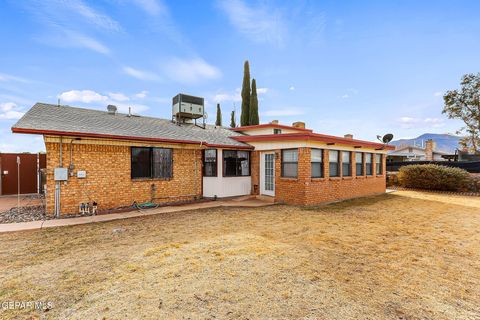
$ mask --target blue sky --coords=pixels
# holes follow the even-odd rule
[[[55,103],[60,96],[62,104],[102,109],[108,104],[116,104],[123,112],[131,106],[136,113],[166,118],[170,117],[171,97],[180,92],[206,97],[209,121],[213,121],[216,101],[221,103],[225,124],[229,124],[229,114],[233,107],[240,109],[239,91],[242,81],[244,59],[250,61],[252,75],[257,81],[261,122],[277,119],[284,124],[305,120],[308,127],[322,133],[337,135],[352,133],[359,139],[374,140],[376,135],[392,132],[396,138],[413,137],[425,132],[454,133],[462,124],[442,116],[442,95],[446,90],[457,88],[462,74],[480,71],[480,25],[478,1],[252,1],[239,0],[223,1],[101,0],[53,0],[7,1],[0,3],[0,151],[36,151],[44,149],[42,137],[12,134],[10,128],[21,115],[37,101]]]

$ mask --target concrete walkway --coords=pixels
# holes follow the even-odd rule
[[[130,211],[128,212],[108,214],[93,216],[38,221],[15,223],[0,224],[0,233],[30,230],[83,224],[110,221],[114,220],[132,218],[142,216],[146,216],[158,214],[200,209],[220,207],[259,207],[273,205],[273,199],[269,199],[264,197],[259,198],[245,197],[240,197],[227,200],[212,201],[197,203],[175,206],[167,206],[158,208]]]

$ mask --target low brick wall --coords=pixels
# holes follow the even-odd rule
[[[157,202],[168,202],[192,200],[194,195],[201,198],[201,191],[202,175],[201,171],[202,161],[202,154],[200,149],[173,148],[173,178],[167,180],[163,179],[131,179],[131,149],[128,143],[122,145],[80,144],[76,141],[72,151],[75,177],[69,177],[67,182],[61,182],[61,214],[77,213],[80,203],[97,202],[99,211],[131,205],[135,200],[139,203],[151,201],[152,197],[159,198]],[[59,143],[46,142],[47,160],[47,185],[46,208],[48,214],[54,214],[54,192],[55,188],[54,173],[54,168],[59,166]],[[68,167],[70,160],[70,140],[64,140],[63,147],[63,167]],[[77,170],[85,170],[88,176],[83,179],[76,177]],[[172,148],[171,144],[163,146]],[[160,148],[162,145],[154,145]]]
[[[356,177],[354,157],[352,157],[351,169],[352,173],[352,177],[329,177],[329,168],[328,161],[324,161],[324,178],[311,178],[311,161],[310,148],[299,148],[298,157],[298,178],[285,178],[281,177],[281,150],[276,150],[276,178],[275,201],[298,205],[311,205],[377,194],[385,192],[386,188],[385,157],[383,161],[383,175],[361,176]],[[329,159],[329,149],[323,149],[323,159]],[[375,163],[373,161],[373,172],[376,172]],[[340,176],[344,175],[340,167]]]

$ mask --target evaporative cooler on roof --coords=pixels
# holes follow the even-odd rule
[[[187,123],[191,123],[192,120],[195,120],[195,125],[197,125],[197,119],[202,118],[203,120],[203,124],[202,128],[205,128],[205,123],[206,115],[204,107],[204,98],[183,94],[179,94],[172,98],[172,120],[178,124]]]

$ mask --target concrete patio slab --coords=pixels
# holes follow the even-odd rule
[[[68,226],[109,221],[166,213],[176,212],[219,207],[259,207],[272,205],[274,203],[268,199],[259,199],[251,197],[240,199],[236,198],[225,200],[212,201],[174,206],[168,206],[157,208],[137,210],[133,211],[92,216],[83,217],[48,220],[17,223],[0,224],[0,233],[40,229],[45,228]]]

